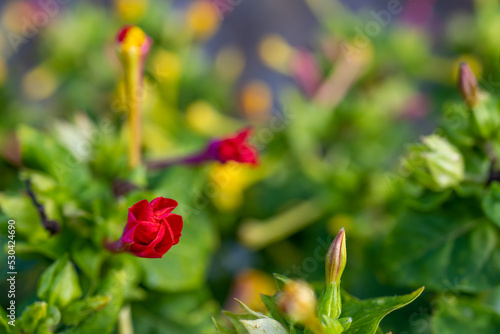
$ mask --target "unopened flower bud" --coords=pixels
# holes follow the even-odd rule
[[[117,36],[117,43],[118,53],[122,56],[124,55],[137,53],[143,56],[146,56],[152,43],[151,38],[146,35],[143,30],[136,26],[126,26],[120,30]]]
[[[346,264],[346,245],[345,232],[343,228],[339,232],[334,240],[331,245],[327,253],[326,258],[326,281],[327,285],[334,283],[339,284],[343,272]]]
[[[325,316],[331,319],[338,319],[341,313],[341,303],[340,282],[346,263],[346,241],[344,228],[342,228],[332,243],[326,255],[326,288],[320,300],[318,310],[318,314],[321,318]]]
[[[458,85],[460,92],[469,108],[474,107],[478,102],[478,95],[479,95],[477,79],[467,63],[462,62],[459,67],[459,74]]]
[[[279,298],[278,303],[279,309],[293,321],[299,323],[305,324],[310,321],[311,317],[315,318],[315,312],[317,301],[314,293],[310,286],[306,282],[300,281],[291,281],[290,283],[286,284]]]

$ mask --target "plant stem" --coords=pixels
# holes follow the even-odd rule
[[[196,165],[206,161],[210,161],[210,157],[204,152],[200,152],[202,153],[197,153],[189,156],[170,159],[167,159],[155,161],[151,161],[147,163],[147,169],[152,170],[162,169],[177,165],[183,164],[188,165]]]
[[[129,141],[128,145],[129,149],[129,166],[132,170],[141,164],[142,133],[141,129],[142,123],[142,110],[141,110],[143,95],[142,83],[143,79],[143,68],[142,61],[138,52],[139,51],[126,54],[124,58],[125,82],[125,88],[128,112]]]
[[[60,226],[58,222],[54,220],[49,220],[47,217],[44,207],[37,201],[36,197],[32,188],[30,178],[25,181],[26,188],[29,195],[40,216],[40,218],[45,229],[50,232],[51,235],[57,234],[60,230]]]
[[[118,329],[118,333],[121,334],[134,334],[132,319],[131,309],[130,305],[125,305],[121,310],[119,314]]]

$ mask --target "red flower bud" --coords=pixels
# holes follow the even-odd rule
[[[242,163],[249,163],[255,165],[258,163],[258,157],[256,148],[251,145],[246,141],[250,135],[252,130],[251,128],[247,128],[232,137],[222,139],[213,141],[207,148],[207,155],[212,159],[214,159],[224,163],[231,160]]]
[[[466,62],[461,62],[459,69],[459,73],[458,86],[461,93],[467,105],[471,108],[477,104],[479,100],[478,96],[479,92],[477,80],[474,74]]]
[[[145,258],[161,258],[171,247],[179,242],[183,225],[182,216],[171,213],[178,204],[175,200],[159,197],[149,203],[145,200],[140,201],[134,205],[129,209],[128,219],[121,239],[109,245],[107,248],[113,251],[126,251]]]

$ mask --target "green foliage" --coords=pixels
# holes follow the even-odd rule
[[[457,334],[478,333],[493,334],[497,332],[500,327],[500,314],[495,310],[483,304],[468,298],[455,298],[457,299],[447,300],[445,304],[434,315],[432,321],[433,327],[440,333],[446,334],[451,333]]]
[[[203,44],[187,27],[186,13],[169,2],[151,3],[137,23],[155,40],[146,63],[143,135],[143,159],[174,158],[196,151],[214,137],[226,135],[250,123],[255,127],[254,141],[262,156],[258,169],[228,165],[178,166],[151,173],[143,166],[131,171],[127,165],[126,106],[119,77],[120,66],[112,52],[116,31],[130,20],[122,18],[119,10],[79,1],[64,10],[30,41],[30,68],[21,69],[22,52],[4,60],[6,43],[0,43],[0,103],[3,112],[0,127],[0,245],[7,251],[7,219],[16,220],[17,327],[9,326],[4,307],[0,308],[0,331],[11,334],[86,333],[112,333],[131,322],[136,333],[193,333],[248,334],[275,333],[308,334],[318,331],[318,322],[327,333],[380,333],[387,327],[394,333],[497,333],[499,326],[500,257],[500,113],[497,54],[500,6],[495,0],[475,1],[474,15],[451,14],[444,27],[438,55],[430,33],[394,21],[375,36],[358,35],[374,17],[367,12],[354,14],[337,3],[331,11],[327,1],[306,1],[318,18],[320,30],[308,47],[318,86],[334,85],[324,102],[293,87],[272,98],[278,109],[258,120],[240,105],[246,82],[220,74],[220,58],[207,55]],[[248,268],[259,268],[264,272],[289,272],[320,287],[324,238],[344,226],[350,235],[350,259],[341,285],[356,296],[396,295],[426,285],[426,295],[416,299],[423,289],[401,296],[359,300],[331,285],[320,294],[320,303],[339,310],[323,318],[317,310],[308,326],[289,317],[280,305],[280,294],[260,296],[264,305],[243,304],[262,287],[253,281],[241,283],[238,276]],[[145,259],[108,252],[104,242],[119,239],[127,219],[127,209],[139,200],[167,196],[180,202],[175,212],[184,216],[182,239],[161,259]],[[460,61],[467,61],[478,77],[478,95],[465,103],[459,100],[453,75]],[[43,226],[40,215],[23,186],[28,178],[48,218],[59,223],[61,232],[52,236]],[[245,315],[225,312],[229,322],[211,320],[232,297],[240,298]],[[409,147],[400,165],[395,167],[406,144],[435,128],[432,133]],[[31,96],[28,83],[40,88],[54,87],[43,97]],[[426,327],[413,326],[413,314],[425,317]],[[442,108],[442,121],[435,127],[433,111]],[[291,68],[279,68],[280,75],[297,76]],[[281,287],[294,281],[278,276]],[[133,185],[118,195],[117,185]],[[296,47],[289,45],[290,58],[295,60]],[[407,305],[393,316],[386,314]],[[0,266],[7,273],[5,260]]]
[[[411,209],[401,215],[395,227],[385,241],[381,256],[386,269],[387,278],[400,284],[412,286],[423,283],[429,288],[438,290],[443,289],[456,289],[470,292],[488,290],[500,283],[500,256],[499,231],[487,221],[478,218],[481,214],[478,208],[474,208],[469,201],[457,200],[431,212],[419,212]]]
[[[73,265],[66,255],[52,264],[42,275],[39,281],[37,294],[40,299],[45,301],[49,304],[63,308],[71,302],[81,297],[82,293],[78,279],[78,276]]]
[[[344,292],[342,296],[343,300],[341,318],[337,320],[324,315],[324,330],[311,330],[306,328],[304,333],[329,333],[334,334],[338,333],[353,334],[373,334],[378,333],[380,321],[389,313],[403,307],[415,300],[422,292],[424,288],[421,288],[416,291],[407,295],[392,297],[384,297],[365,300],[360,300]],[[290,334],[302,330],[296,329],[294,323],[287,320],[285,315],[279,309],[280,292],[276,296],[270,296],[262,295],[261,297],[267,308],[269,316],[254,311],[244,304],[239,302],[242,307],[246,312],[245,314],[236,314],[225,311],[224,313],[229,319],[234,327],[234,330],[222,327],[214,319],[214,323],[217,329],[220,334],[228,333],[249,334],[267,333],[264,330],[269,329],[271,333],[282,333]],[[299,329],[304,327],[299,325]]]
[[[407,305],[420,296],[420,295],[424,289],[423,287],[411,293],[401,296],[376,298],[367,300],[359,300],[351,296],[345,296],[343,303],[341,316],[353,319],[352,323],[348,330],[344,333],[349,334],[376,333],[381,320],[389,313]]]

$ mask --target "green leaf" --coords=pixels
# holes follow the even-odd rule
[[[234,330],[223,327],[219,325],[218,324],[212,314],[212,318],[211,316],[214,325],[216,328],[218,334],[235,334],[236,332]]]
[[[80,297],[82,294],[77,273],[73,265],[69,260],[68,256],[66,255],[51,265],[42,275],[39,281],[37,293],[38,297],[51,305],[55,305],[62,308],[74,300]]]
[[[78,301],[70,305],[64,310],[62,315],[65,324],[74,325],[78,324],[87,318],[92,314],[98,311],[107,306],[111,299],[111,297],[107,295],[98,295],[93,297],[89,297],[83,300]]]
[[[432,321],[432,325],[435,333],[444,334],[468,334],[472,333],[491,334],[497,334],[500,327],[500,314],[496,313],[493,309],[476,301],[465,299],[454,299],[446,298],[446,302],[438,310],[433,316]]]
[[[387,297],[383,297],[360,301],[352,298],[347,298],[343,302],[342,312],[341,317],[349,317],[352,319],[352,323],[348,330],[343,333],[348,334],[373,334],[377,331],[380,321],[389,313],[395,310],[403,307],[415,300],[422,292],[425,289],[422,287],[414,292],[403,296]]]
[[[25,196],[9,196],[4,194],[0,194],[0,206],[2,210],[10,219],[14,219],[16,222],[16,234],[25,238],[31,241],[37,241],[46,240],[49,236],[49,234],[42,225],[37,211],[29,197]]]
[[[23,166],[32,169],[40,170],[52,176],[62,184],[73,190],[74,193],[86,188],[91,182],[91,178],[86,164],[79,161],[65,148],[52,138],[32,128],[25,126],[21,126],[18,130],[18,136],[20,142]]]
[[[92,244],[84,240],[80,239],[73,243],[71,250],[71,254],[73,259],[75,263],[83,273],[93,280],[97,280],[101,270],[101,266],[104,259],[104,254]]]
[[[483,197],[482,203],[482,207],[486,216],[492,220],[496,224],[500,227],[500,184],[496,182],[493,182],[486,193]]]
[[[287,276],[275,273],[273,275],[274,277],[279,290],[281,291],[284,285],[288,284],[288,283],[292,282],[292,279],[288,278]]]
[[[408,199],[408,206],[417,210],[428,211],[434,209],[438,207],[446,201],[450,196],[452,192],[451,190],[447,190],[439,192],[435,192],[431,190],[426,190],[419,198],[413,199]]]
[[[287,323],[285,319],[282,315],[277,306],[275,297],[261,294],[261,299],[262,301],[265,305],[268,311],[271,318],[275,319],[281,323],[282,325],[286,325]]]
[[[18,135],[20,143],[22,156],[23,165],[29,168],[41,170],[56,177],[61,177],[62,175],[57,173],[57,163],[63,166],[68,170],[72,169],[67,162],[72,161],[72,157],[66,149],[56,143],[54,139],[28,126],[20,126],[18,130]]]
[[[34,333],[38,327],[47,316],[47,311],[48,307],[47,303],[43,302],[36,302],[26,307],[21,316],[19,320],[19,325],[22,330],[27,333]]]
[[[234,314],[230,312],[224,312],[228,317],[235,327],[238,334],[260,334],[267,333],[284,334],[288,334],[282,324],[276,320],[268,317],[263,314],[256,312],[251,309],[246,305],[240,301],[236,299],[236,300],[244,310],[249,313],[243,314]]]
[[[8,317],[6,312],[4,308],[2,308],[4,307],[0,308],[0,328],[2,328],[7,332],[5,333],[10,333],[11,331],[12,326],[11,326],[7,323],[12,320]],[[9,306],[8,304],[6,308]]]
[[[288,334],[288,333],[279,322],[273,319],[265,317],[267,318],[252,320],[240,320],[240,321],[248,332],[250,334],[271,334],[269,333],[278,334]]]
[[[214,326],[209,314],[214,314],[220,312],[220,305],[212,299],[212,293],[207,287],[184,293],[149,293],[147,300],[134,303],[132,312],[134,319],[134,325],[135,333],[155,333],[159,331],[163,333],[175,334],[194,333],[214,333]],[[234,334],[234,330],[228,332]],[[227,334],[223,330],[222,333]]]
[[[243,320],[256,320],[259,318],[251,314],[237,314],[227,311],[223,311],[224,314],[228,317],[230,321],[233,325],[237,333],[238,334],[248,334],[248,332],[245,327],[240,321]]]
[[[106,296],[110,297],[110,301],[101,311],[94,313],[94,316],[90,317],[82,322],[77,326],[68,331],[67,334],[81,334],[94,333],[107,334],[112,332],[115,327],[119,313],[124,303],[124,296],[136,285],[138,280],[137,273],[137,268],[132,264],[128,255],[115,255],[113,259],[114,260],[105,276],[102,280],[97,290],[97,294],[101,296]]]
[[[498,230],[489,222],[481,218],[483,213],[468,200],[444,205],[439,211],[427,212],[407,211],[401,215],[395,227],[386,239],[380,256],[388,279],[397,284],[410,286],[423,285],[433,289],[455,289],[472,292],[486,290],[500,284],[500,251]]]

